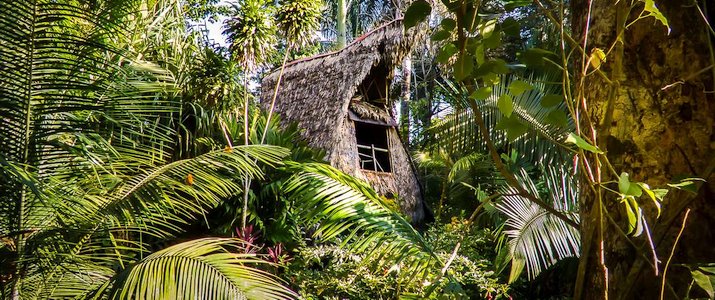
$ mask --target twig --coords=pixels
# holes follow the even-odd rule
[[[672,247],[670,255],[667,261],[663,271],[663,275],[661,287],[660,300],[664,299],[664,291],[666,280],[666,276],[669,265],[673,256],[678,243],[686,225],[686,222],[689,215],[690,209],[687,209],[684,216],[680,231],[679,232],[674,243],[673,247]]]
[[[289,53],[292,47],[287,47],[284,56],[280,71],[277,80],[268,114],[265,125],[264,126],[264,130],[260,142],[262,145],[265,140],[270,122],[272,116],[274,112],[275,104],[281,83]]]
[[[476,120],[485,143],[496,167],[509,185],[516,189],[521,196],[538,205],[557,217],[569,225],[575,228],[579,229],[579,224],[566,216],[566,215],[556,209],[530,193],[519,184],[516,178],[507,168],[502,161],[492,141],[481,114],[481,112],[475,100],[469,99],[468,103],[473,111],[473,115]]]

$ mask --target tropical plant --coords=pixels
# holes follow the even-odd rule
[[[308,44],[313,40],[319,25],[319,19],[321,11],[323,5],[322,1],[300,0],[284,0],[279,3],[276,15],[276,20],[277,26],[290,47],[299,48]]]
[[[112,297],[120,299],[177,299],[182,297],[186,299],[281,299],[296,298],[295,294],[281,286],[274,276],[249,265],[268,264],[265,260],[259,259],[253,254],[239,252],[245,245],[240,241],[229,239],[204,238],[178,244],[156,252],[148,256],[121,274],[121,285],[115,287]],[[199,276],[185,276],[192,273]]]
[[[542,208],[519,195],[513,187],[503,187],[503,200],[496,204],[496,208],[507,217],[504,233],[508,240],[508,251],[511,262],[510,282],[515,281],[521,273],[523,268],[526,268],[529,279],[533,279],[542,271],[564,258],[578,256],[580,248],[580,236],[577,228],[572,227]],[[544,172],[544,180],[546,184],[544,192],[540,193],[530,176],[523,170],[518,178],[522,182],[524,188],[535,194],[543,194],[555,208],[576,218],[578,194],[575,178],[566,172],[564,168],[548,167]]]
[[[272,17],[272,8],[263,0],[245,0],[238,4],[233,3],[232,17],[226,20],[224,34],[226,34],[230,43],[229,48],[235,60],[239,61],[244,70],[252,70],[258,65],[264,62],[276,41],[275,28]]]
[[[329,241],[341,236],[345,243],[351,240],[351,250],[359,252],[367,251],[371,255],[383,258],[380,263],[385,264],[403,263],[405,273],[412,278],[425,275],[431,268],[442,264],[429,245],[419,233],[412,227],[408,221],[390,208],[385,199],[380,196],[365,183],[351,177],[328,165],[316,163],[305,163],[293,166],[296,170],[295,175],[285,183],[285,191],[293,199],[302,222],[308,226],[318,226],[312,236],[323,241]]]
[[[326,9],[321,20],[321,31],[323,36],[330,39],[336,39],[336,44],[337,48],[343,48],[347,43],[350,38],[355,38],[364,33],[377,24],[387,19],[391,19],[395,17],[396,5],[402,4],[389,1],[380,0],[375,1],[334,0],[336,1],[326,1]]]
[[[513,75],[503,75],[495,85],[486,84],[476,92],[470,95],[467,91],[447,79],[442,87],[448,94],[447,100],[456,108],[454,112],[435,122],[431,130],[438,145],[450,153],[465,155],[474,151],[487,153],[487,146],[473,117],[473,112],[465,102],[468,97],[479,99],[478,105],[483,115],[488,134],[490,135],[495,147],[505,153],[510,149],[515,149],[530,161],[540,165],[559,164],[569,160],[571,152],[568,147],[561,147],[573,126],[573,122],[567,117],[565,104],[553,100],[558,100],[560,86],[551,84],[550,76],[528,77]]]
[[[495,85],[485,85],[469,96],[463,89],[447,80],[442,89],[451,92],[450,102],[457,108],[454,112],[435,122],[432,129],[437,149],[464,160],[462,169],[474,166],[473,157],[489,151],[469,106],[464,102],[467,97],[476,99],[488,132],[494,145],[501,153],[501,159],[510,171],[521,176],[515,176],[522,188],[539,197],[559,212],[577,220],[577,187],[569,166],[571,152],[564,142],[574,123],[566,117],[564,104],[559,104],[558,88],[548,84],[548,76],[532,77],[521,76],[517,79],[516,75],[504,75]],[[528,199],[519,190],[495,181],[492,190],[505,196],[496,205],[497,210],[507,216],[504,233],[508,240],[506,251],[512,264],[510,280],[514,282],[525,266],[530,280],[560,259],[578,255],[579,235],[575,228]],[[541,186],[543,181],[544,187],[537,190],[535,181]]]
[[[228,241],[210,239],[175,246],[146,257],[162,241],[166,241],[182,231],[182,226],[199,218],[223,198],[242,191],[232,180],[263,176],[257,164],[277,165],[287,153],[285,149],[267,146],[244,146],[209,152],[186,160],[171,161],[177,138],[175,129],[181,106],[172,74],[149,63],[134,59],[106,43],[121,34],[121,24],[128,16],[121,13],[137,11],[140,1],[103,2],[101,9],[68,1],[15,1],[0,3],[0,50],[4,67],[0,69],[0,114],[4,130],[0,137],[0,190],[0,228],[3,281],[0,285],[3,296],[11,299],[32,298],[102,297],[112,288],[118,298],[151,288],[150,282],[136,279],[152,274],[141,271],[148,266],[183,266],[171,279],[186,282],[234,282],[217,286],[214,291],[202,290],[200,285],[164,286],[164,292],[152,294],[160,299],[182,290],[188,295],[209,295],[214,292],[239,293],[255,299],[291,297],[292,293],[269,276],[251,276],[256,280],[249,284],[235,284],[246,274],[259,274],[248,266],[253,260],[219,253],[230,246]],[[217,269],[185,264],[187,258],[214,263]]]

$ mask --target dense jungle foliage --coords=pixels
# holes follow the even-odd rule
[[[715,32],[712,26],[715,4],[707,0],[669,1],[641,0],[600,1],[580,0],[396,0],[4,0],[0,2],[0,299],[715,299],[715,205]],[[413,42],[412,51],[394,71],[388,99],[419,177],[430,221],[414,223],[400,207],[400,200],[378,194],[370,185],[329,165],[325,151],[311,147],[297,124],[286,122],[272,108],[259,105],[261,80],[270,72],[282,72],[289,61],[341,49],[382,24],[399,18]]]

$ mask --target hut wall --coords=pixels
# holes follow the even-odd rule
[[[388,141],[390,149],[390,155],[393,179],[396,189],[393,193],[397,195],[400,200],[400,206],[404,212],[408,212],[414,222],[421,222],[425,217],[425,212],[422,205],[422,198],[420,185],[416,175],[412,168],[408,150],[403,145],[399,138],[398,134],[395,127],[391,127],[388,131]]]
[[[403,213],[409,216],[413,222],[421,222],[425,216],[421,201],[421,192],[418,180],[412,169],[407,150],[403,146],[396,131],[395,127],[388,127],[388,145],[390,152],[391,172],[377,172],[360,169],[354,122],[345,116],[336,129],[337,136],[328,152],[327,159],[330,164],[348,174],[367,182],[381,195],[392,195],[397,197],[397,201]]]

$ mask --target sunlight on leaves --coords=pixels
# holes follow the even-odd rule
[[[668,34],[670,34],[671,30],[667,19],[660,11],[656,6],[654,0],[643,0],[641,1],[645,3],[644,11],[649,13],[645,16],[647,17],[651,16],[653,17],[662,24],[667,27],[668,31]]]
[[[512,94],[512,95],[517,96],[528,90],[532,90],[533,88],[531,85],[526,82],[519,80],[515,80],[510,84],[509,89]]]
[[[567,138],[565,142],[573,144],[577,146],[577,147],[590,152],[598,154],[603,154],[604,152],[600,150],[596,147],[592,145],[579,136],[573,133],[570,133]]]
[[[511,96],[507,95],[508,94],[504,94],[499,97],[497,104],[497,106],[500,111],[504,116],[509,117],[510,117],[514,110],[513,103]]]

